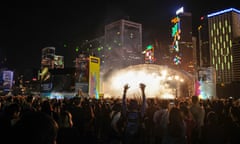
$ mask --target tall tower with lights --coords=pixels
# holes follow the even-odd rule
[[[47,67],[49,69],[59,68],[63,69],[64,67],[64,56],[58,55],[55,54],[55,47],[46,47],[42,49],[42,53],[41,68],[42,69]]]
[[[207,15],[208,23],[209,42],[210,58],[210,65],[214,67],[216,70],[216,77],[217,83],[225,83],[223,84],[231,83],[236,81],[240,81],[240,11],[234,8],[231,8],[223,10],[213,13]]]
[[[182,7],[176,11],[176,15],[175,17],[171,19],[172,27],[172,33],[171,35],[173,40],[172,43],[171,50],[170,50],[172,53],[172,63],[173,67],[175,67],[181,70],[183,70],[189,73],[194,74],[195,70],[196,57],[194,53],[195,52],[195,48],[193,44],[192,29],[192,14],[187,12],[184,12],[184,8]]]
[[[107,68],[114,69],[120,68],[132,65],[143,63],[142,48],[142,25],[138,23],[123,19],[119,20],[111,23],[105,26],[105,36],[104,34],[105,39],[104,58],[104,64]]]
[[[215,83],[216,91],[218,97],[225,97],[230,96],[237,97],[240,93],[238,90],[240,78],[240,11],[234,8],[227,8],[229,9],[222,10],[217,12],[211,13],[201,18],[201,24],[198,28],[199,38],[199,49],[200,59],[199,63],[200,65],[200,69],[204,69],[208,68],[208,70],[212,69],[214,70],[213,74],[207,72],[203,75],[199,74],[200,79],[203,79],[203,83],[211,83],[211,81]],[[209,77],[211,74],[213,77]]]

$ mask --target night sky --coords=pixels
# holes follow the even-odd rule
[[[40,68],[41,58],[41,49],[48,46],[52,46],[56,47],[56,54],[65,56],[65,66],[71,66],[73,59],[69,59],[75,55],[74,48],[79,45],[86,39],[92,39],[104,35],[104,25],[122,18],[127,18],[132,21],[142,24],[143,30],[143,43],[157,38],[160,41],[166,41],[170,34],[170,19],[174,16],[177,9],[183,6],[186,12],[191,12],[193,17],[193,28],[196,29],[201,16],[223,9],[232,7],[240,9],[240,2],[236,0],[217,0],[211,0],[211,3],[206,3],[206,1],[184,0],[101,0],[97,0],[59,1],[50,0],[45,2],[37,0],[32,2],[2,2],[0,8],[0,57],[1,63],[0,67],[4,66],[12,70],[22,70],[28,68]],[[63,46],[67,43],[67,47]]]

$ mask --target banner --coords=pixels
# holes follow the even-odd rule
[[[99,99],[100,81],[100,58],[92,56],[90,56],[89,59],[89,95],[92,99],[93,98]]]

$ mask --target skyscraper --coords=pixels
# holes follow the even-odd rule
[[[142,53],[142,25],[138,23],[123,19],[119,20],[111,23],[105,26],[105,31],[104,38],[105,36],[104,61],[104,65],[108,67],[109,68],[115,68],[113,69],[125,67],[127,66],[143,63]]]
[[[182,6],[180,9],[176,11],[176,15],[172,20],[171,18],[172,28],[172,34],[173,40],[172,47],[173,67],[175,67],[181,70],[183,70],[189,73],[194,74],[195,70],[196,60],[196,55],[194,54],[195,50],[195,48],[193,42],[195,42],[192,36],[192,14],[184,11]]]
[[[41,69],[45,68],[46,67],[50,69],[53,69],[54,67],[54,61],[55,51],[55,47],[46,47],[42,49],[42,54],[41,65]]]
[[[46,47],[42,49],[42,54],[41,65],[41,69],[48,67],[46,68],[50,69],[59,68],[64,68],[64,57],[60,55],[56,55],[55,52],[55,47]]]
[[[235,81],[240,81],[240,46],[239,42],[240,34],[240,11],[234,8],[231,8],[223,10],[213,13],[207,15],[208,21],[209,46],[210,56],[210,65],[214,67],[216,70],[216,77],[217,83],[224,83],[226,84],[231,83]]]

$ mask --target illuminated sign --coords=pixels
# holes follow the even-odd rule
[[[147,49],[143,51],[143,54],[145,54],[145,63],[153,63],[155,58],[154,57],[154,49],[153,45],[149,45],[146,47]]]
[[[93,98],[99,99],[100,82],[100,58],[91,56],[88,58],[90,58],[89,65],[89,96]]]
[[[173,37],[173,43],[172,45],[175,51],[178,52],[179,52],[179,42],[178,42],[180,39],[180,32],[181,34],[180,25],[180,19],[178,16],[174,18],[170,21],[174,24],[172,28],[172,32],[171,36]]]
[[[3,85],[4,91],[10,91],[11,87],[12,89],[13,81],[13,71],[3,71],[2,79],[3,81]]]
[[[175,65],[177,65],[181,64],[181,57],[179,55],[179,50],[180,52],[179,45],[181,31],[180,24],[180,17],[178,16],[179,14],[184,12],[183,7],[182,7],[176,11],[176,15],[178,15],[172,19],[171,18],[171,23],[173,24],[172,28],[172,32],[171,35],[173,38],[172,47],[177,54],[173,57],[173,61]]]
[[[178,17],[176,17],[172,19],[171,22],[174,23],[178,23],[180,20],[180,18]]]
[[[176,12],[176,16],[177,15],[184,12],[184,8],[183,7],[179,8]]]

